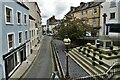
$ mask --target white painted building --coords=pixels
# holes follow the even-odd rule
[[[41,12],[38,6],[37,2],[28,2],[30,3],[26,2],[25,1],[25,5],[30,9],[29,11],[29,15],[30,29],[30,40],[31,50],[33,50],[36,45],[37,47],[37,45],[41,39],[42,35],[42,31],[41,18],[41,13],[40,15]]]
[[[105,12],[107,16],[106,19],[105,34],[106,35],[108,35],[114,43],[115,45],[119,43],[120,43],[120,0],[106,0],[105,2],[101,4],[101,11],[100,20],[100,24],[101,28],[99,32],[100,32],[100,36],[104,35],[103,34],[103,15]]]

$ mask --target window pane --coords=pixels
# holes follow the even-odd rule
[[[113,7],[116,7],[116,0],[111,0],[110,5],[111,9]]]
[[[110,13],[110,19],[115,19],[115,13]]]
[[[12,9],[6,8],[6,21],[8,22],[12,22]]]
[[[9,16],[10,16],[11,9],[7,8],[6,9],[6,15]]]
[[[27,30],[25,33],[25,40],[27,40]]]
[[[12,55],[8,57],[7,62],[7,69],[8,75],[14,68],[14,60],[13,55]]]
[[[9,41],[12,41],[12,35],[8,35]]]
[[[93,13],[97,13],[97,9],[95,7],[93,10]]]
[[[18,15],[18,23],[21,23],[21,13],[19,11],[17,17]]]
[[[10,22],[10,17],[7,17],[7,22]]]
[[[9,42],[9,48],[11,48],[13,44],[11,43],[13,42]]]
[[[15,52],[14,55],[14,67],[17,66],[18,62],[17,61],[17,52]]]
[[[19,43],[22,43],[22,33],[19,33]]]
[[[24,15],[24,22],[26,25],[27,21],[27,15]]]
[[[13,34],[9,35],[8,36],[9,44],[9,48],[13,47]]]

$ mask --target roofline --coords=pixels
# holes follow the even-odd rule
[[[17,3],[22,6],[28,10],[30,9],[22,2],[23,3],[21,3],[17,1],[16,3]]]

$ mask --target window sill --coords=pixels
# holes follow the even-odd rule
[[[19,23],[16,25],[20,26],[23,24]]]
[[[115,20],[115,18],[111,18],[113,19],[108,19],[111,20]]]
[[[15,48],[12,47],[7,50],[10,51],[11,51]]]
[[[22,43],[19,43],[19,45],[22,45]]]
[[[13,25],[13,23],[7,23],[6,21],[6,25]]]
[[[24,26],[27,26],[27,24],[24,24]]]

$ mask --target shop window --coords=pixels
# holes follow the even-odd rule
[[[6,62],[7,66],[6,64],[7,68],[7,74],[10,75],[10,74],[18,64],[17,60],[17,56],[16,52],[11,55],[6,59]]]

